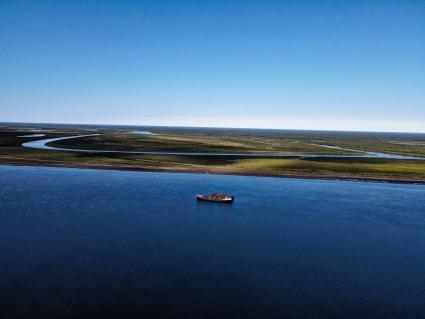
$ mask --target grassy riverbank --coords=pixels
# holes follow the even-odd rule
[[[181,156],[77,153],[29,149],[21,146],[23,142],[40,139],[40,137],[17,137],[23,135],[44,133],[46,138],[97,133],[101,135],[86,138],[61,141],[51,144],[56,146],[87,149],[192,152],[261,153],[343,154],[348,155],[357,153],[341,150],[324,148],[317,145],[333,145],[341,147],[374,151],[384,151],[395,154],[425,156],[425,135],[361,133],[346,133],[258,130],[224,130],[202,129],[148,128],[160,135],[140,135],[132,133],[133,128],[56,126],[8,125],[0,127],[0,163],[123,169],[171,171],[276,176],[293,176],[304,177],[369,179],[425,182],[425,161],[364,158],[271,158],[257,157],[253,158],[210,156]]]

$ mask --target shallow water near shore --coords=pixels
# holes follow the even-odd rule
[[[56,317],[67,318],[83,317],[182,318],[421,318],[425,312],[424,294],[425,280],[425,186],[343,181],[328,181],[192,174],[158,173],[31,167],[0,166],[0,252],[3,257],[0,263],[0,318]],[[199,202],[195,200],[196,193],[233,193],[236,201],[231,205]]]

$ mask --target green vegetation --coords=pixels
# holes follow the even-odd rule
[[[51,144],[52,146],[70,148],[109,150],[123,150],[144,151],[167,152],[213,152],[236,153],[280,153],[289,154],[294,153],[329,154],[330,150],[317,145],[314,140],[309,139],[282,137],[246,135],[231,135],[223,133],[207,134],[183,134],[179,132],[175,133],[168,132],[158,135],[143,135],[115,132],[107,132],[104,134],[77,140],[68,140],[58,141]],[[332,153],[337,154],[358,154],[353,152],[340,150],[333,150]]]
[[[297,157],[285,158],[205,156],[182,156],[119,154],[96,154],[28,149],[21,146],[23,142],[40,139],[40,137],[17,137],[21,135],[44,133],[47,138],[97,133],[101,135],[78,139],[59,141],[51,145],[70,148],[148,151],[252,153],[280,153],[291,154],[295,153],[328,154],[360,154],[349,151],[323,148],[317,145],[331,145],[362,150],[381,151],[397,154],[425,156],[425,135],[393,134],[335,133],[251,130],[227,130],[160,128],[153,129],[160,135],[139,135],[131,133],[131,129],[125,128],[103,127],[98,128],[88,127],[56,126],[43,127],[44,131],[40,132],[37,127],[29,129],[23,126],[2,126],[0,130],[0,163],[110,168],[119,169],[162,170],[257,175],[315,177],[376,179],[425,182],[425,161],[369,158],[301,158]]]

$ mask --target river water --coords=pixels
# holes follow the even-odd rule
[[[339,147],[330,145],[315,145],[317,146],[329,149],[334,149],[350,151],[356,154],[348,155],[326,154],[312,154],[292,153],[288,154],[276,153],[236,153],[214,152],[176,152],[154,151],[139,151],[103,150],[81,149],[48,146],[50,145],[47,144],[59,141],[101,135],[99,134],[91,134],[87,135],[82,135],[44,139],[26,142],[21,145],[24,147],[36,149],[60,151],[87,153],[98,153],[103,154],[107,153],[126,154],[156,155],[207,156],[228,156],[241,157],[262,157],[285,158],[295,157],[314,158],[380,158],[406,160],[425,160],[425,158],[378,152],[365,151]],[[137,134],[146,135],[157,135],[148,131],[137,131]]]
[[[0,318],[102,318],[106,317],[129,318],[360,318],[423,318],[425,311],[424,295],[425,279],[425,186],[343,181],[329,181],[192,174],[158,173],[52,168],[0,166]],[[195,201],[196,193],[233,193],[236,201],[230,205]]]

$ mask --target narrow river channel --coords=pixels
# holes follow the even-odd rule
[[[22,146],[28,148],[48,150],[87,153],[107,153],[130,154],[153,155],[171,155],[194,156],[223,156],[246,157],[264,157],[287,158],[292,157],[315,158],[380,158],[406,160],[425,160],[425,158],[377,152],[373,152],[339,147],[331,145],[316,145],[324,148],[344,150],[354,152],[359,154],[344,155],[338,154],[310,154],[294,153],[290,154],[272,153],[239,153],[195,152],[166,152],[144,151],[118,150],[104,150],[80,149],[57,147],[50,146],[47,144],[58,141],[101,135],[99,134],[90,134],[88,135],[82,135],[62,137],[43,139],[23,143]],[[152,135],[152,133],[143,131],[141,134]]]

